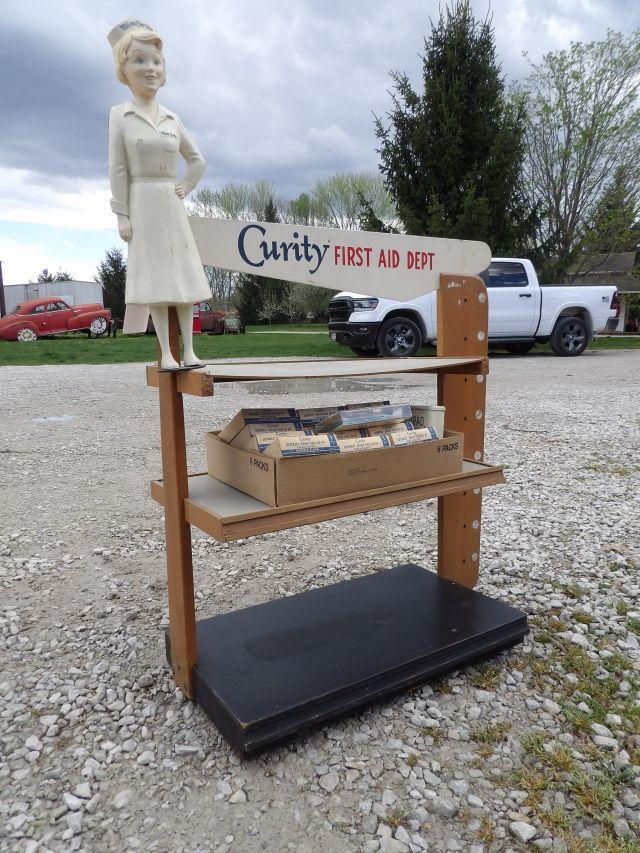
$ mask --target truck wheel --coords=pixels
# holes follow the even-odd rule
[[[565,317],[559,319],[555,326],[549,342],[554,353],[559,356],[576,356],[581,354],[587,346],[588,342],[588,329],[586,324],[582,318],[578,317]]]
[[[525,355],[535,346],[535,342],[515,342],[506,344],[505,347],[508,353],[516,355]]]
[[[370,349],[362,347],[350,347],[350,348],[354,354],[360,357],[375,357],[379,355],[378,349]]]
[[[390,357],[409,357],[415,355],[422,345],[422,336],[419,328],[414,321],[404,317],[399,316],[390,318],[382,324],[378,339],[378,347],[382,355]]]

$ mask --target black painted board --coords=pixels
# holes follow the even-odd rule
[[[522,640],[528,630],[525,614],[509,605],[443,579],[419,566],[406,565],[197,622],[198,662],[194,671],[195,697],[234,748],[245,753],[261,749],[304,728],[347,712],[482,656],[502,650]]]

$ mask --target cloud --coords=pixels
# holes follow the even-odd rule
[[[43,173],[0,167],[0,220],[6,221],[50,225],[61,228],[91,230],[108,230],[114,228],[115,218],[109,207],[110,193],[106,178],[99,180],[73,179],[70,175],[62,177],[55,175],[50,178]]]
[[[46,268],[56,270],[57,268],[52,261],[51,255],[40,244],[33,242],[22,242],[11,238],[0,236],[0,258],[2,262],[4,284],[25,283],[36,276],[39,270]]]
[[[154,25],[164,38],[168,80],[160,100],[180,114],[200,145],[209,165],[204,181],[217,186],[228,182],[268,178],[282,195],[293,196],[313,186],[317,178],[339,170],[375,168],[377,159],[372,113],[383,116],[389,108],[390,69],[404,70],[418,85],[425,34],[438,14],[438,0],[404,0],[399,5],[380,0],[323,0],[299,0],[295,3],[265,4],[260,0],[219,0],[214,6],[205,0],[185,0],[179,11],[171,0],[138,0],[134,14]],[[96,219],[91,227],[103,227],[103,184],[107,168],[107,114],[110,106],[128,99],[128,90],[116,81],[106,34],[115,23],[133,11],[126,0],[105,0],[98,6],[74,0],[30,0],[4,0],[0,34],[0,54],[3,58],[3,132],[0,136],[0,161],[4,170],[16,169],[21,179],[10,182],[19,194],[11,201],[6,187],[1,197],[22,217],[39,206],[19,197],[31,179],[44,194],[46,211],[36,221],[52,216],[54,198],[45,192],[58,193],[63,217],[85,212]],[[568,45],[570,39],[599,39],[609,26],[627,31],[640,24],[640,4],[632,0],[492,0],[491,12],[504,73],[512,80],[526,73],[525,49],[537,60],[544,52]],[[473,6],[478,17],[486,15],[490,3],[476,1]],[[93,207],[85,199],[88,192],[102,194]]]

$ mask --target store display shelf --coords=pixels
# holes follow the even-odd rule
[[[197,661],[194,667],[194,698],[232,746],[243,755],[256,752],[306,729],[411,687],[482,657],[508,648],[521,641],[528,632],[526,615],[509,605],[442,578],[412,563],[196,621]],[[167,631],[167,656],[171,662],[171,640]]]
[[[188,496],[185,500],[186,521],[221,541],[228,541],[369,511],[482,488],[504,482],[503,468],[465,460],[461,472],[429,480],[290,505],[272,507],[204,473],[188,476]],[[164,506],[164,491],[162,481],[152,481],[151,496]]]
[[[178,393],[200,396],[213,396],[215,383],[333,378],[341,378],[406,373],[488,373],[488,358],[475,356],[446,358],[426,357],[411,358],[349,359],[336,360],[332,359],[261,361],[263,362],[237,362],[215,361],[207,363],[203,368],[175,374]],[[159,388],[159,378],[161,374],[156,366],[147,366],[147,385]]]

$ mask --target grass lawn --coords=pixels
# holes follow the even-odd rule
[[[640,348],[640,337],[602,337],[590,342],[589,348],[594,349],[633,349]]]
[[[328,334],[327,323],[306,323],[304,324],[272,324],[248,325],[246,328],[247,332],[284,331],[311,331],[315,332],[320,331]]]
[[[0,366],[14,365],[67,364],[93,364],[135,362],[151,362],[157,360],[155,336],[119,336],[115,339],[107,338],[89,339],[85,336],[79,335],[38,340],[32,343],[21,343],[14,341],[0,341]],[[300,334],[254,335],[248,333],[244,335],[211,336],[204,334],[196,336],[195,349],[202,359],[253,357],[320,356],[349,357],[353,355],[348,348],[340,347],[325,337],[316,334],[304,335]]]
[[[72,335],[65,337],[40,339],[32,343],[20,343],[13,341],[0,341],[0,365],[85,364],[136,362],[151,362],[156,360],[156,341],[154,336],[144,336],[90,339],[83,335]],[[350,349],[331,342],[327,336],[317,335],[316,331],[326,331],[326,324],[308,324],[297,326],[282,325],[249,327],[245,335],[210,336],[205,334],[197,336],[196,349],[202,359],[254,357],[320,356],[342,358],[353,357]],[[601,338],[588,344],[590,349],[621,349],[640,348],[640,338]],[[251,330],[264,331],[269,330],[298,332],[290,335],[282,334],[273,335],[251,334]],[[551,352],[546,344],[534,347],[533,353]],[[426,347],[421,350],[423,356],[436,355],[433,347]],[[310,335],[298,334],[306,329],[315,333]]]

